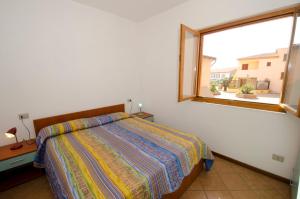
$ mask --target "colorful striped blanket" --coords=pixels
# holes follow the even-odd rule
[[[37,137],[38,151],[35,161],[35,165],[41,167],[45,167],[48,178],[57,198],[161,198],[165,194],[176,191],[179,187],[184,177],[190,174],[195,165],[199,163],[200,159],[205,159],[207,170],[212,165],[213,157],[207,145],[194,135],[185,133],[171,128],[147,121],[142,119],[129,117],[126,113],[116,113],[98,117],[80,119],[54,125],[42,129]]]

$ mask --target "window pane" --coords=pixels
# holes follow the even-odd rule
[[[290,55],[290,61],[288,66],[287,83],[285,93],[285,103],[294,108],[297,109],[298,104],[300,97],[300,17],[297,17],[297,23],[294,40]]]
[[[285,69],[286,61],[284,57],[287,53],[290,41],[293,20],[292,16],[283,18],[230,29],[210,34],[204,35],[203,40],[203,51],[200,90],[200,96],[236,100],[275,104],[279,104],[283,81],[281,76]]]
[[[199,37],[194,35],[192,32],[186,32],[185,37],[186,35],[185,42],[184,65],[183,88],[183,96],[185,97],[189,97],[195,95],[195,85],[196,81],[195,80],[197,68],[198,53]]]

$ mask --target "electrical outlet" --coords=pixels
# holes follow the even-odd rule
[[[272,154],[272,159],[276,161],[283,162],[284,162],[284,156],[281,156],[276,154]]]
[[[279,162],[284,162],[284,157],[283,156],[279,156],[278,159]]]
[[[30,118],[29,117],[29,114],[27,113],[23,113],[18,115],[19,120],[26,119]]]

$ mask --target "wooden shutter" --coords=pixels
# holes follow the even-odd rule
[[[291,41],[287,58],[287,62],[284,76],[283,89],[282,95],[281,98],[281,102],[286,111],[288,111],[299,117],[300,117],[300,41],[300,17],[299,19],[300,14],[299,10],[296,10],[294,16],[293,30],[292,32]]]
[[[181,25],[180,45],[179,68],[179,83],[178,102],[190,99],[196,96],[197,78],[198,63],[199,53],[199,48],[200,36],[199,32],[188,27],[182,24]]]

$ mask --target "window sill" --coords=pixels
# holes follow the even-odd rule
[[[290,106],[285,104],[283,104],[283,108],[288,112],[289,112],[294,115],[300,118],[300,104],[299,102],[298,109],[295,107]]]
[[[202,102],[204,102],[218,104],[233,106],[240,107],[256,109],[270,111],[278,112],[282,112],[284,113],[286,112],[284,108],[281,105],[277,104],[271,104],[263,103],[251,102],[234,100],[222,99],[217,98],[201,97],[197,97],[193,98],[193,101]]]

